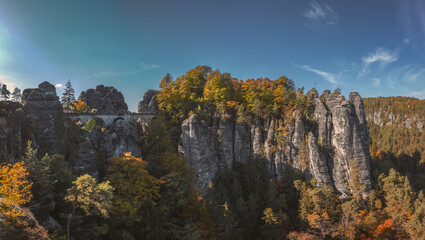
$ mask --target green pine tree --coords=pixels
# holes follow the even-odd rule
[[[75,101],[76,101],[74,94],[75,92],[71,84],[71,82],[72,81],[68,80],[65,87],[63,95],[61,99],[62,104],[65,112],[69,113],[71,110],[71,104]]]

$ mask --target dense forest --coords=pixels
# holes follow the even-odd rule
[[[222,168],[204,190],[198,188],[196,171],[179,151],[182,121],[194,114],[207,123],[213,121],[213,116],[236,119],[237,123],[248,124],[272,116],[278,120],[277,142],[287,146],[288,124],[295,121],[294,116],[304,120],[312,130],[317,125],[313,115],[314,97],[324,102],[326,95],[340,96],[340,90],[326,91],[320,97],[314,88],[306,93],[303,88],[297,88],[292,80],[283,77],[273,80],[266,78],[240,80],[207,66],[199,66],[174,79],[168,74],[162,79],[157,99],[159,110],[155,118],[139,132],[138,138],[141,156],[129,152],[109,158],[96,177],[76,168],[73,160],[84,132],[109,131],[100,121],[91,121],[80,127],[63,113],[56,121],[55,127],[60,134],[60,150],[53,152],[38,148],[32,139],[38,126],[37,119],[24,113],[23,105],[15,101],[0,101],[0,130],[7,142],[4,147],[10,155],[1,157],[0,176],[0,239],[253,239],[425,239],[424,161],[425,155],[425,139],[422,134],[424,102],[414,98],[364,98],[365,111],[370,133],[370,149],[372,189],[367,189],[362,183],[357,162],[353,158],[349,182],[349,196],[343,196],[332,186],[319,186],[316,179],[304,171],[308,164],[308,150],[302,147],[296,152],[300,161],[306,163],[298,170],[287,167],[281,177],[271,177],[266,159],[260,155],[251,155],[242,162],[237,162],[230,168]],[[90,105],[76,99],[69,81],[62,100],[64,113],[96,111]],[[326,153],[332,154],[332,149],[324,149]],[[320,141],[319,148],[327,148]]]

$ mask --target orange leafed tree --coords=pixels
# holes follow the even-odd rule
[[[72,102],[72,111],[78,113],[84,113],[89,112],[89,108],[90,109],[88,105],[86,105],[83,101],[79,100],[78,100],[74,102]]]
[[[26,167],[23,162],[18,162],[13,165],[11,164],[4,165],[0,167],[0,196],[15,204],[20,205],[28,203],[32,197],[31,191],[32,183],[28,179],[29,173]]]

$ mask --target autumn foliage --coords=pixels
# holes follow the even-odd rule
[[[85,113],[89,112],[90,108],[90,107],[83,102],[84,101],[78,100],[71,103],[72,107],[71,105],[71,111],[77,113]]]
[[[244,115],[251,115],[264,117],[268,114],[283,115],[289,111],[291,112],[296,109],[306,114],[308,109],[311,104],[309,100],[308,95],[303,93],[303,88],[296,90],[294,82],[284,76],[272,81],[268,78],[248,79],[244,81],[234,78],[228,73],[222,73],[218,70],[213,71],[209,66],[197,66],[173,81],[172,77],[168,74],[162,80],[160,86],[162,89],[158,96],[159,107],[175,118],[180,119],[186,117],[191,113],[198,112],[203,109],[207,111],[211,110],[211,107],[221,113],[238,111]]]
[[[120,216],[130,223],[135,220],[136,214],[140,209],[144,201],[149,198],[155,200],[160,197],[159,191],[161,182],[157,179],[149,174],[147,170],[147,163],[140,158],[132,156],[129,152],[124,154],[120,157],[112,157],[109,161],[109,167],[107,170],[107,178],[115,189],[115,195],[113,201],[113,212],[118,216]]]
[[[27,203],[31,200],[32,196],[31,192],[32,182],[28,181],[29,174],[27,168],[23,162],[18,162],[14,164],[5,164],[0,167],[0,196],[11,202],[15,204],[22,205]]]

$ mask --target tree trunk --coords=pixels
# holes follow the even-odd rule
[[[72,213],[68,216],[67,227],[67,240],[70,240],[70,229],[71,219],[73,215],[75,212],[77,200],[77,196],[75,196],[75,199],[73,203],[73,208]]]
[[[70,240],[70,226],[71,220],[73,213],[72,213],[68,216],[67,227],[67,240]]]

